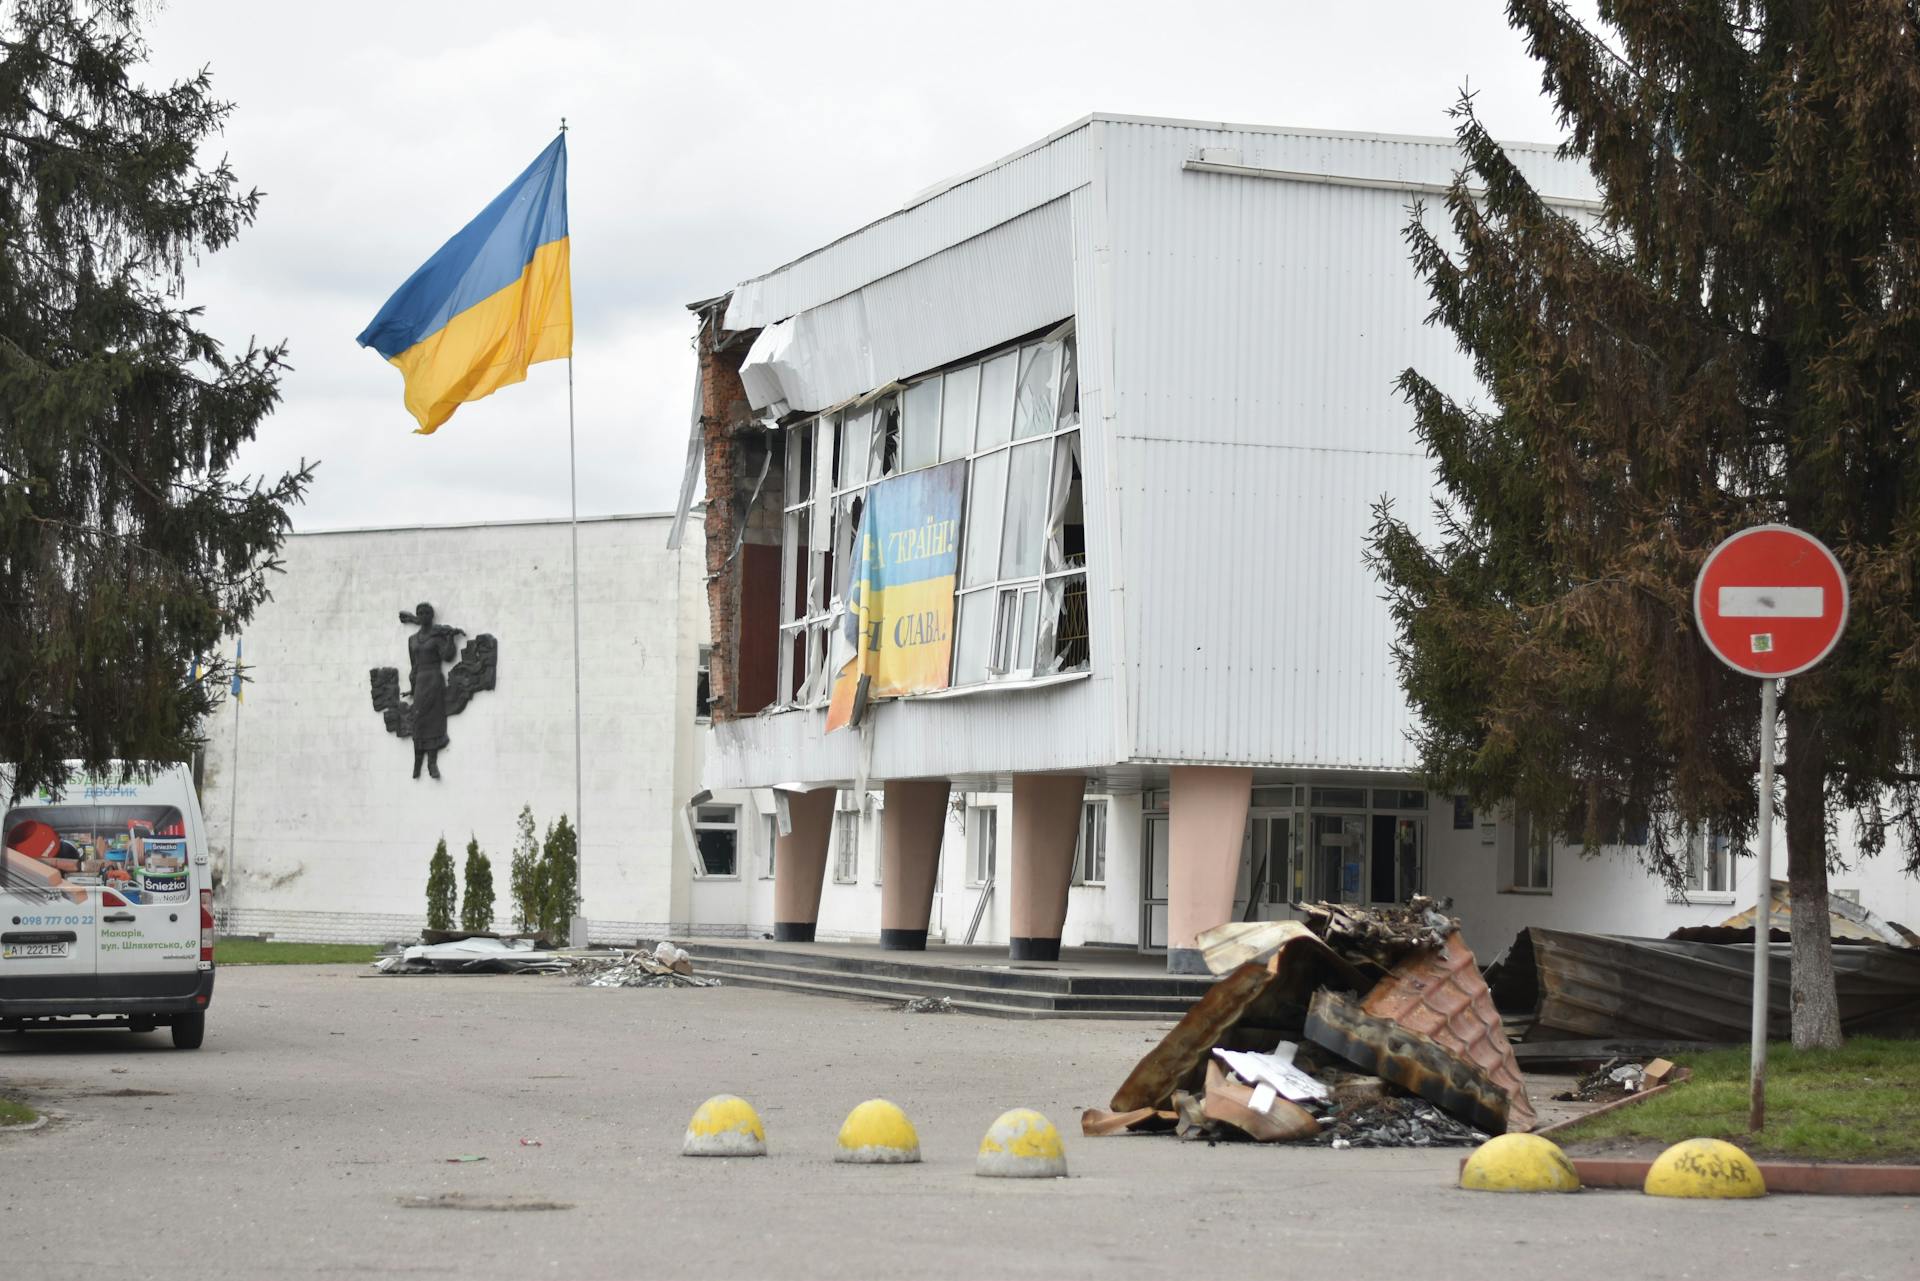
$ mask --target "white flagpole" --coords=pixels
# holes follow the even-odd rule
[[[576,887],[581,899],[581,908],[576,913],[570,932],[572,946],[583,947],[588,944],[584,895],[584,873],[585,855],[583,813],[581,665],[581,646],[577,495],[572,357],[568,356],[569,449],[573,638],[576,808],[574,825],[576,838]]]

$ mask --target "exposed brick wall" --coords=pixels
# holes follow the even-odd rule
[[[728,564],[739,534],[739,491],[742,484],[752,484],[753,476],[742,477],[736,434],[751,423],[751,414],[738,372],[750,344],[739,336],[724,350],[716,350],[716,339],[724,337],[709,317],[703,317],[698,346],[703,388],[701,411],[706,491],[705,538],[708,601],[711,637],[710,694],[713,720],[729,720],[737,715],[736,685],[738,620],[740,593],[738,558]]]

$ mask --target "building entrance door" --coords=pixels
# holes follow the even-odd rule
[[[1296,820],[1293,810],[1256,809],[1250,811],[1236,890],[1233,918],[1244,921],[1289,919],[1290,915],[1291,887],[1296,862],[1293,842]]]
[[[1140,942],[1140,951],[1165,950],[1168,941],[1169,821],[1167,813],[1149,811],[1142,814],[1142,891]]]
[[[1315,812],[1312,816],[1312,840],[1308,855],[1308,889],[1313,900],[1345,904],[1365,905],[1369,890],[1368,875],[1367,815]]]

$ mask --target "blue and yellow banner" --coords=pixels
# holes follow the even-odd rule
[[[358,337],[358,344],[374,348],[405,375],[405,404],[419,423],[418,434],[432,434],[464,402],[481,399],[502,387],[524,380],[530,364],[570,357],[572,337],[565,137],[564,132],[504,191],[405,282]]]
[[[885,479],[868,488],[857,537],[859,555],[852,569],[841,641],[852,653],[837,675],[828,710],[827,728],[830,732],[852,722],[860,681],[867,680],[866,700],[945,689],[950,683],[956,580],[966,472],[965,462],[955,462]]]

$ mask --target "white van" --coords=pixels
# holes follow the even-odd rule
[[[0,827],[0,1030],[108,1025],[142,1032],[168,1025],[176,1048],[199,1048],[214,983],[212,889],[204,823],[190,774],[183,765],[158,767],[149,782],[76,777],[57,801],[44,792],[10,806]],[[0,773],[0,801],[12,791],[4,773]]]

